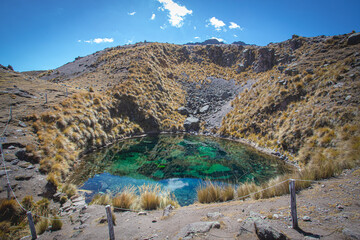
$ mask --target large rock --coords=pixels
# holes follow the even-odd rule
[[[360,231],[359,233],[356,229],[355,231],[351,229],[347,228],[345,228],[342,230],[343,236],[344,234],[347,238],[345,239],[353,239],[360,240]]]
[[[186,131],[198,131],[200,127],[200,122],[198,118],[194,117],[190,117],[186,118],[186,119],[184,123],[184,127]]]
[[[257,73],[266,71],[271,69],[275,64],[275,53],[274,49],[265,47],[259,49],[259,54],[257,62],[255,63],[254,70]]]
[[[354,45],[360,43],[360,31],[359,33],[355,33],[349,36],[347,42],[348,45]]]
[[[273,228],[269,224],[264,221],[256,221],[255,223],[254,221],[255,232],[259,239],[262,240],[287,240],[288,238],[287,236]]]
[[[196,222],[187,225],[182,229],[180,231],[175,237],[174,239],[191,239],[193,236],[194,235],[198,233],[204,233],[208,232],[213,228],[220,228],[220,223],[218,222]]]

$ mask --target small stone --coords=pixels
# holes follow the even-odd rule
[[[18,161],[20,160],[16,159],[12,161],[11,162],[12,165],[16,165],[20,162]]]
[[[337,209],[342,210],[345,208],[343,206],[339,204],[338,206],[337,204]]]
[[[17,175],[19,176],[15,176],[15,180],[20,181],[28,180],[33,177],[31,176],[33,175]]]
[[[156,223],[158,221],[154,219],[153,221],[152,219],[152,223]]]
[[[349,96],[346,96],[345,100],[347,101],[351,99],[351,95],[347,95]]]
[[[208,111],[210,107],[209,105],[204,105],[206,106],[201,107],[199,110],[200,113],[204,113]]]
[[[238,221],[237,222],[239,223],[243,221],[244,220],[240,218],[236,220]]]
[[[324,188],[326,186],[323,184],[322,183],[321,188]]]
[[[28,127],[27,126],[24,122],[20,121],[19,122],[18,124],[20,124],[18,125],[24,128]]]
[[[207,217],[211,219],[217,219],[224,216],[223,215],[223,214],[219,212],[213,212],[211,213],[207,213]]]
[[[36,167],[33,165],[29,165],[29,166],[25,168],[27,169],[34,169]]]
[[[88,224],[83,224],[79,226],[79,229],[83,229],[89,226]]]
[[[311,221],[311,218],[309,216],[305,216],[301,219],[304,221]]]
[[[147,215],[147,213],[145,212],[139,212],[138,214],[139,216],[143,215]]]
[[[279,219],[279,215],[277,214],[273,214],[272,218],[273,216],[273,219]]]

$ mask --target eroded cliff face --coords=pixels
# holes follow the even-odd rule
[[[143,43],[130,46],[112,48],[78,59],[64,67],[45,73],[41,76],[47,80],[84,88],[89,91],[74,94],[56,106],[53,110],[30,117],[34,131],[39,139],[38,149],[32,150],[34,156],[41,161],[41,171],[49,173],[49,180],[55,184],[65,179],[69,170],[81,153],[110,144],[119,139],[141,133],[167,131],[184,131],[184,122],[188,114],[196,115],[202,122],[200,131],[213,133],[234,138],[244,138],[262,147],[273,149],[295,161],[305,164],[315,163],[319,165],[327,161],[336,161],[340,158],[350,160],[343,164],[353,164],[359,155],[359,96],[360,44],[348,45],[349,34],[340,36],[306,38],[295,36],[290,40],[279,43],[272,43],[265,47],[229,45],[193,46],[184,46],[156,43]],[[231,80],[238,91],[226,91],[226,95],[206,98],[206,103],[199,101],[202,95],[215,79]],[[179,108],[196,106],[185,115]],[[216,118],[221,124],[205,124]],[[209,107],[204,110],[207,103]]]

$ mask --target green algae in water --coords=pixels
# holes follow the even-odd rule
[[[71,178],[73,182],[79,185],[83,185],[82,188],[96,192],[117,191],[125,185],[137,185],[145,183],[157,183],[162,184],[174,192],[181,205],[191,204],[196,198],[196,187],[207,179],[214,181],[223,181],[229,184],[236,184],[248,181],[253,181],[258,184],[288,171],[287,165],[275,158],[267,156],[237,142],[210,137],[189,135],[163,134],[131,139],[122,141],[106,149],[85,156]]]

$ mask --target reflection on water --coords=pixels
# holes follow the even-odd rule
[[[260,183],[287,171],[286,165],[273,158],[259,153],[237,142],[209,137],[189,135],[162,134],[131,139],[122,141],[106,149],[91,154],[83,158],[79,166],[77,166],[71,179],[76,185],[81,185],[81,189],[90,190],[94,194],[100,192],[116,192],[128,185],[139,186],[150,183],[156,183],[173,192],[181,205],[187,205],[193,203],[196,199],[196,189],[205,179],[209,179],[220,184],[236,184],[248,181],[253,181]]]

